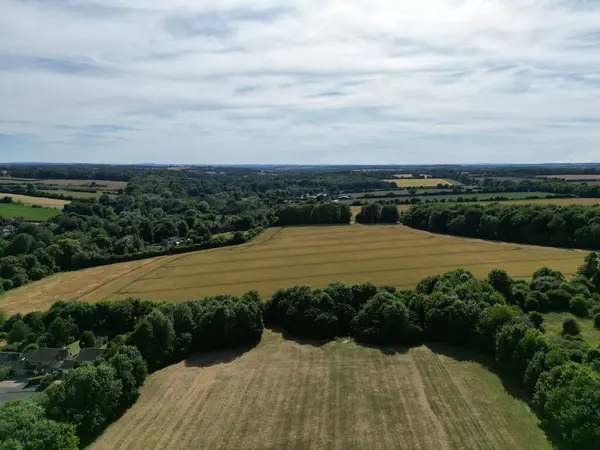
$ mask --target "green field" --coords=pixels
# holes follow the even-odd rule
[[[40,192],[57,195],[64,195],[65,197],[69,196],[75,198],[97,198],[105,194],[101,191],[95,192],[84,192],[64,190],[43,190]],[[110,197],[115,197],[115,194],[106,194]]]
[[[552,448],[538,424],[538,420],[525,403],[509,394],[498,377],[483,367],[466,350],[444,346],[378,349],[361,346],[350,341],[310,342],[287,340],[280,334],[266,330],[257,348],[246,351],[234,350],[196,356],[155,373],[146,381],[138,401],[92,445],[92,449],[335,449],[374,449],[393,448],[410,450],[467,449],[515,449],[548,450]]]
[[[11,218],[22,218],[27,221],[38,222],[45,221],[58,215],[62,212],[55,208],[35,208],[29,205],[14,203],[0,203],[0,217]]]
[[[544,314],[544,326],[548,335],[551,339],[556,341],[560,339],[561,335],[563,321],[567,318],[574,318],[579,324],[581,328],[581,337],[592,346],[596,346],[600,345],[600,330],[595,328],[592,319],[582,318],[577,317],[570,313],[566,312],[562,312],[560,313],[548,313]]]

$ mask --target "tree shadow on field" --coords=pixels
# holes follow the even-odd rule
[[[307,345],[319,348],[333,341],[335,339],[315,339],[300,337],[289,332],[282,327],[277,325],[265,325],[265,329],[267,329],[273,333],[280,336],[285,340],[291,341],[296,343],[300,345]]]
[[[219,364],[225,364],[230,363],[238,359],[256,347],[257,343],[231,348],[198,353],[193,355],[184,360],[184,364],[188,367],[208,367]]]
[[[410,350],[412,346],[408,345],[404,346],[394,345],[396,346],[384,345],[378,345],[370,344],[362,342],[354,341],[357,346],[367,349],[379,351],[381,353],[388,356],[401,355],[406,355]]]

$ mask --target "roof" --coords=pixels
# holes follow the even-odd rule
[[[103,358],[105,350],[97,348],[83,348],[77,356],[76,354],[75,360],[78,362],[94,361]]]
[[[66,359],[61,363],[60,369],[67,370],[73,369],[76,367],[77,363],[77,362],[74,358],[70,357]]]
[[[8,363],[10,362],[17,361],[22,353],[14,352],[0,352],[0,364]]]
[[[59,348],[41,348],[26,352],[23,356],[27,361],[35,363],[50,363],[56,360],[62,360],[68,356],[68,350]]]

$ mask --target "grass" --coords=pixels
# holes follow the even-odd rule
[[[574,318],[580,325],[582,338],[592,346],[596,346],[600,345],[600,330],[594,328],[593,319],[581,318],[567,312],[563,312],[559,313],[548,313],[544,314],[544,322],[543,324],[550,339],[556,341],[561,338],[561,334],[563,321],[567,318]]]
[[[41,192],[50,194],[59,195],[70,196],[74,198],[98,198],[104,194],[101,190],[95,192],[83,192],[64,190],[42,190]],[[114,197],[116,194],[109,194],[108,193],[109,197]]]
[[[70,201],[48,198],[30,196],[17,194],[7,193],[0,193],[0,199],[7,196],[13,198],[14,201],[22,203],[26,205],[35,205],[44,207],[62,209],[65,205],[70,203]]]
[[[72,343],[67,347],[70,355],[75,355],[79,353],[81,351],[80,342],[78,339],[77,341],[76,341]]]
[[[453,182],[445,179],[434,178],[420,179],[399,179],[387,179],[382,181],[388,182],[395,183],[397,187],[434,187],[438,185],[438,184],[451,185],[453,184]]]
[[[25,221],[36,222],[46,221],[60,214],[60,210],[55,208],[34,208],[29,205],[0,203],[0,217],[9,218],[15,218],[22,217]]]
[[[112,300],[131,297],[155,300],[178,301],[228,293],[238,295],[255,288],[264,296],[269,296],[278,288],[306,284],[321,288],[334,281],[349,283],[370,282],[402,288],[413,288],[422,277],[462,267],[470,270],[477,276],[484,277],[492,268],[503,268],[516,278],[529,278],[536,269],[546,265],[570,276],[582,262],[587,252],[484,241],[433,234],[398,225],[382,226],[343,226],[270,228],[255,241],[240,246],[168,256],[65,273],[7,292],[0,301],[0,309],[10,313],[35,309],[45,309],[58,299],[78,299],[84,301]]]
[[[431,449],[552,449],[536,419],[525,403],[506,393],[499,378],[477,363],[466,359],[460,351],[437,353],[426,347],[379,349],[362,347],[351,342],[305,343],[286,340],[279,334],[266,331],[260,345],[248,351],[229,351],[195,357],[157,372],[148,379],[137,402],[92,445],[92,449],[200,448],[211,449],[349,449],[372,448]]]

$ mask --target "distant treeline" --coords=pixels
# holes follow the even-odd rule
[[[434,232],[528,244],[574,248],[600,249],[600,206],[572,205],[567,206],[545,205],[512,205],[490,204],[486,205],[472,204],[467,205],[434,204],[413,206],[404,214],[403,223],[411,227]]]

